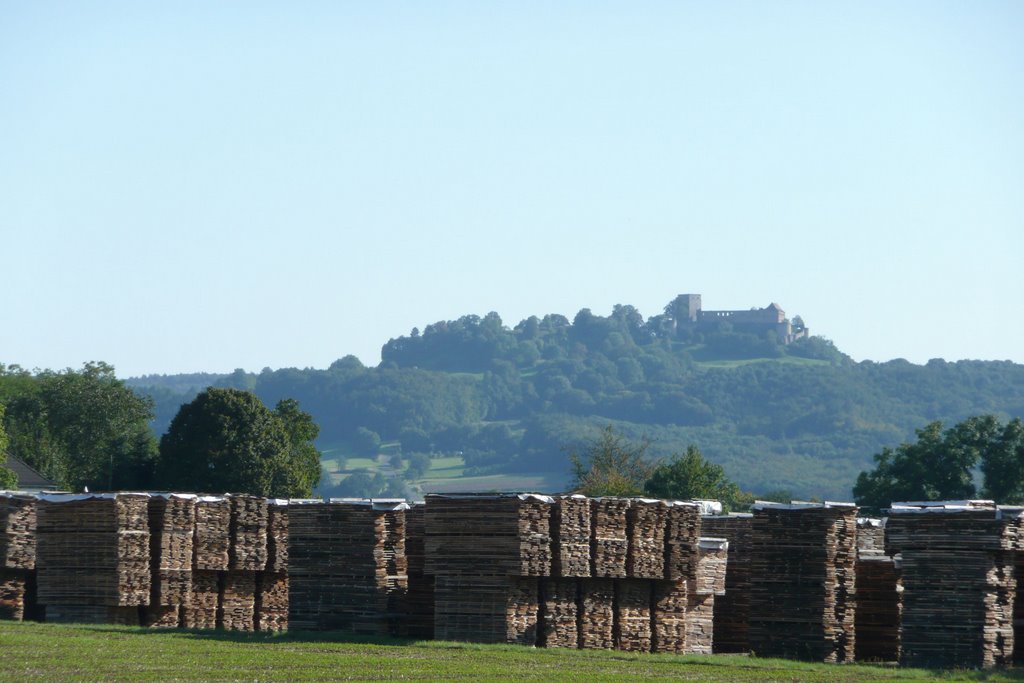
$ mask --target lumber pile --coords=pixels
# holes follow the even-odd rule
[[[616,581],[615,630],[616,648],[622,650],[640,652],[650,652],[652,648],[652,582],[638,579],[624,579]]]
[[[949,501],[918,503],[894,503],[886,527],[886,549],[902,556],[901,664],[913,666],[993,667],[1007,665],[1012,661],[1014,646],[1013,616],[1016,587],[1014,575],[1015,554],[1020,550],[1021,509],[999,509],[989,501]]]
[[[193,569],[197,571],[225,571],[229,569],[231,541],[231,504],[229,498],[222,496],[202,496],[196,500],[195,511],[194,548],[194,560]]]
[[[21,570],[31,570],[35,568],[36,546],[36,501],[34,497],[16,492],[0,492],[0,569]]]
[[[579,613],[578,580],[571,578],[543,578],[541,582],[541,633],[540,644],[546,647],[578,648],[579,644],[579,631],[578,627]]]
[[[627,536],[629,540],[627,548],[627,573],[631,578],[664,579],[665,575],[667,505],[661,500],[635,498],[627,511]]]
[[[230,523],[229,569],[239,571],[259,571],[265,569],[268,559],[268,507],[266,498],[244,494],[233,494],[228,497],[230,508]]]
[[[426,498],[426,513],[425,572],[436,576],[442,574],[473,574],[479,572],[496,575],[535,577],[551,575],[552,558],[551,541],[552,498],[533,494],[428,494]]]
[[[190,602],[192,571],[196,496],[187,494],[152,494],[148,500],[148,521],[150,536],[150,561],[152,581],[149,604],[154,608],[146,619],[147,623],[163,626],[169,626],[171,609],[160,610],[155,607],[178,607]]]
[[[434,638],[434,577],[425,574],[425,504],[415,503],[406,512],[406,541],[405,548],[408,571],[408,588],[405,598],[405,615],[403,628],[400,635],[413,638],[430,639]]]
[[[97,608],[147,605],[151,588],[149,551],[148,494],[74,494],[40,495],[37,511],[37,561],[38,601],[47,607],[47,619],[53,621],[78,612],[85,616],[89,610],[74,610],[74,606]]]
[[[239,570],[234,570],[223,573],[219,607],[217,615],[217,627],[225,630],[236,631],[254,631],[256,623],[256,572]]]
[[[181,626],[185,628],[206,630],[213,629],[217,627],[221,588],[221,572],[206,570],[195,570],[192,577],[192,592],[190,602],[182,606],[180,612],[180,618]]]
[[[45,607],[46,621],[57,623],[108,624],[130,626],[141,626],[140,608],[136,606],[113,606],[78,604],[69,605],[55,604],[47,604]]]
[[[880,554],[866,554],[858,558],[856,567],[857,601],[855,625],[856,633],[856,661],[896,662],[900,657],[900,630],[902,606],[902,590],[899,563],[891,557]]]
[[[758,501],[753,507],[753,530],[751,542],[751,575],[749,637],[750,647],[760,656],[779,657],[828,662],[848,662],[853,660],[855,643],[854,626],[855,611],[856,507],[851,504],[825,503],[806,503],[778,504]]]
[[[589,500],[582,495],[558,496],[553,511],[552,534],[553,554],[552,575],[560,577],[591,577],[591,509]]]
[[[288,546],[289,529],[288,520],[288,501],[284,499],[272,499],[267,501],[267,561],[265,567],[265,571],[278,573],[287,572],[289,555]]]
[[[366,635],[386,635],[394,631],[402,613],[401,598],[407,589],[406,564],[404,553],[404,516],[407,503],[389,500],[333,499],[327,502],[313,501],[292,501],[289,507],[289,624],[291,628],[314,630],[343,630]]]
[[[664,578],[671,581],[686,580],[693,577],[699,552],[699,539],[702,533],[701,505],[691,502],[671,501],[667,502],[665,539],[666,547],[666,562]]]
[[[611,579],[585,579],[580,581],[579,643],[581,648],[590,649],[613,649],[615,645],[614,623],[615,619],[615,582]]]
[[[748,635],[750,607],[751,555],[751,539],[753,528],[753,516],[745,513],[720,516],[703,516],[702,521],[702,531],[711,537],[719,537],[728,540],[728,547],[725,586],[725,593],[714,598],[714,613],[713,645],[715,653],[741,653],[750,651]]]
[[[652,650],[656,652],[681,654],[688,653],[688,625],[691,621],[688,616],[690,608],[686,580],[669,581],[655,581],[652,587],[653,615]]]
[[[259,631],[283,631],[288,629],[288,612],[289,578],[287,572],[275,572],[268,571],[256,573],[255,616],[255,629]]]
[[[628,531],[628,513],[631,503],[629,498],[605,498],[590,499],[592,532],[591,543],[591,576],[602,578],[627,578],[627,560],[629,544]]]
[[[0,619],[21,621],[31,614],[35,600],[36,518],[36,501],[32,496],[0,491]]]
[[[425,573],[434,576],[434,633],[438,639],[537,645],[539,641],[540,583],[536,578],[550,576],[552,569],[553,498],[532,494],[432,494],[425,497]]]

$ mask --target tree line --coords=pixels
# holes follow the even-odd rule
[[[17,367],[0,365],[0,467],[10,453],[65,489],[73,491],[154,490],[244,492],[267,496],[296,497],[309,496],[320,479],[319,453],[314,445],[319,428],[295,400],[283,399],[271,410],[253,393],[237,389],[209,388],[181,407],[158,442],[149,425],[154,413],[152,398],[137,394],[115,375],[114,368],[104,363],[92,362],[77,370],[30,372]],[[0,468],[0,487],[15,488],[14,474]]]

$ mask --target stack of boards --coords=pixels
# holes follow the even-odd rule
[[[33,497],[4,492],[0,492],[0,619],[11,620],[21,620],[34,611],[35,598],[36,535],[36,502]]]
[[[1018,552],[1024,549],[1021,539],[1022,508],[998,508],[990,501],[955,501],[936,503],[894,503],[886,525],[886,551],[902,557],[902,588],[901,664],[912,666],[990,667],[1007,665],[1012,661],[1015,641],[1013,623],[1016,586],[1014,567]]]
[[[287,507],[256,496],[207,496],[143,493],[0,495],[0,618],[36,618],[54,622],[101,623],[170,627],[278,630],[287,628]]]
[[[753,516],[747,512],[720,516],[702,516],[702,533],[710,537],[719,537],[728,540],[728,559],[724,595],[718,595],[715,600],[713,635],[714,653],[744,653],[750,650],[748,635],[750,608],[751,548],[753,529]]]
[[[425,505],[421,503],[413,503],[405,513],[406,531],[405,548],[408,576],[408,587],[405,599],[405,612],[400,635],[407,637],[421,639],[434,639],[434,577],[425,573]]]
[[[406,513],[409,504],[398,500],[332,499],[328,501],[292,501],[288,507],[289,525],[289,622],[292,628],[312,630],[342,630],[365,635],[398,635],[406,607],[404,600],[408,585],[408,565],[405,553]]]
[[[897,662],[900,657],[900,631],[902,600],[902,590],[899,559],[885,554],[885,519],[862,518],[857,520],[857,554],[856,575],[857,605],[855,619],[856,642],[855,647],[855,661]]]
[[[699,574],[700,507],[695,504],[624,498],[549,497],[532,494],[428,494],[425,507],[425,574],[434,578],[434,634],[438,639],[512,643],[549,647],[589,648],[676,652],[703,651],[703,641],[687,647],[688,623],[711,617],[691,608],[689,598],[702,582],[717,583]],[[706,563],[724,589],[724,555],[716,545],[717,558]],[[708,647],[711,629],[708,621]]]
[[[855,645],[854,624],[855,613],[856,507],[851,504],[825,503],[801,503],[783,504],[758,501],[753,507],[753,529],[751,549],[750,615],[748,636],[751,649],[761,656],[829,662],[853,662]]]

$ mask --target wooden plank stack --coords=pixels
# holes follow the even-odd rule
[[[259,571],[264,569],[267,563],[268,531],[268,507],[266,498],[245,494],[233,494],[228,497],[230,508],[230,524],[229,569],[237,571]]]
[[[652,592],[653,582],[637,579],[624,579],[616,581],[615,628],[616,648],[627,651],[650,652],[652,648],[653,631],[652,626]]]
[[[1009,664],[1012,660],[1014,645],[1013,615],[1016,587],[1014,575],[1015,554],[1020,551],[1020,509],[999,509],[989,501],[952,501],[917,503],[894,503],[886,527],[887,552],[899,552],[902,558],[901,664],[913,666],[995,667]]]
[[[433,576],[435,581],[434,632],[438,639],[537,645],[539,640],[540,583],[536,578],[550,576],[552,569],[552,536],[554,499],[532,494],[433,494],[427,496],[425,510],[425,573]]]
[[[195,508],[194,559],[193,569],[197,571],[225,571],[229,570],[231,541],[231,501],[225,496],[203,496],[197,499]]]
[[[545,578],[541,580],[541,644],[546,647],[554,647],[575,648],[579,647],[579,582],[572,578]]]
[[[751,649],[760,656],[779,657],[828,662],[848,662],[853,660],[855,643],[854,621],[855,613],[856,507],[851,504],[809,503],[778,504],[758,501],[753,507],[753,531],[751,545],[751,591],[749,637]]]
[[[185,494],[152,494],[148,501],[148,517],[150,536],[151,592],[146,620],[147,624],[166,627],[179,625],[171,622],[171,614],[177,614],[180,606],[188,604],[191,598],[191,590],[196,496]]]
[[[0,492],[0,619],[20,621],[33,615],[35,599],[36,521],[36,501],[32,496],[11,492]]]
[[[553,512],[552,533],[553,552],[552,575],[562,577],[591,577],[591,509],[589,500],[582,495],[558,496]]]
[[[665,579],[672,581],[686,580],[692,578],[696,571],[696,564],[699,554],[699,539],[702,533],[702,524],[701,507],[695,503],[678,501],[667,501],[665,540],[666,550]]]
[[[631,505],[630,499],[605,497],[590,499],[592,528],[591,551],[591,576],[601,578],[627,578],[627,560],[629,544],[628,529],[628,512]]]
[[[653,613],[652,650],[656,652],[682,654],[689,652],[688,631],[694,620],[690,615],[691,608],[687,588],[688,582],[684,580],[668,581],[655,581],[652,587]]]
[[[85,618],[97,618],[102,610],[86,608],[142,606],[148,604],[151,587],[149,550],[148,494],[117,493],[119,494],[40,495],[37,511],[37,549],[38,601],[47,607],[47,621],[61,620],[74,613]]]
[[[256,623],[256,572],[240,570],[234,570],[223,573],[217,618],[217,627],[225,630],[238,631],[254,631]]]
[[[638,498],[632,500],[627,512],[628,536],[627,557],[627,575],[633,578],[660,579],[665,578],[666,572],[665,560],[666,554],[666,528],[668,507],[664,501]]]
[[[434,577],[425,574],[425,504],[415,503],[406,512],[406,542],[405,547],[408,570],[408,589],[405,599],[405,617],[401,635],[412,638],[429,639],[434,638]]]
[[[408,506],[404,502],[338,499],[327,501],[293,501],[289,506],[289,623],[291,628],[315,630],[343,630],[364,635],[386,635],[393,632],[401,616],[399,597],[405,593],[407,586],[406,568],[404,553],[404,512]]]
[[[900,573],[900,562],[885,553],[885,519],[859,518],[857,522],[857,560],[856,571],[857,605],[855,621],[856,638],[855,657],[856,661],[897,662],[900,657],[900,629],[902,605],[902,587]]]
[[[751,538],[753,530],[753,517],[749,514],[732,514],[721,516],[703,516],[701,530],[709,536],[724,538],[729,542],[724,595],[716,595],[714,603],[714,618],[713,647],[715,653],[742,653],[750,650],[748,637],[750,606],[751,557]]]
[[[192,629],[208,630],[217,628],[221,589],[220,585],[222,572],[207,570],[194,570],[192,578],[192,591],[189,603],[181,607],[180,616],[181,627]]]
[[[256,574],[255,617],[255,629],[261,631],[282,631],[288,629],[288,595],[289,591],[288,554],[288,501],[283,499],[267,500],[267,562],[264,570]]]
[[[615,581],[611,579],[585,579],[580,581],[579,640],[580,647],[586,649],[613,649],[615,645]]]

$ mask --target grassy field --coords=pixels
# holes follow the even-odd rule
[[[356,641],[329,634],[250,635],[206,632],[156,631],[108,626],[85,626],[0,622],[0,681],[224,681],[459,680],[525,680],[616,681],[650,679],[673,679],[695,681],[815,681],[960,680],[989,681],[1024,680],[1014,672],[928,671],[857,665],[837,666],[731,656],[697,656],[647,655],[600,651],[555,650],[396,640]]]

